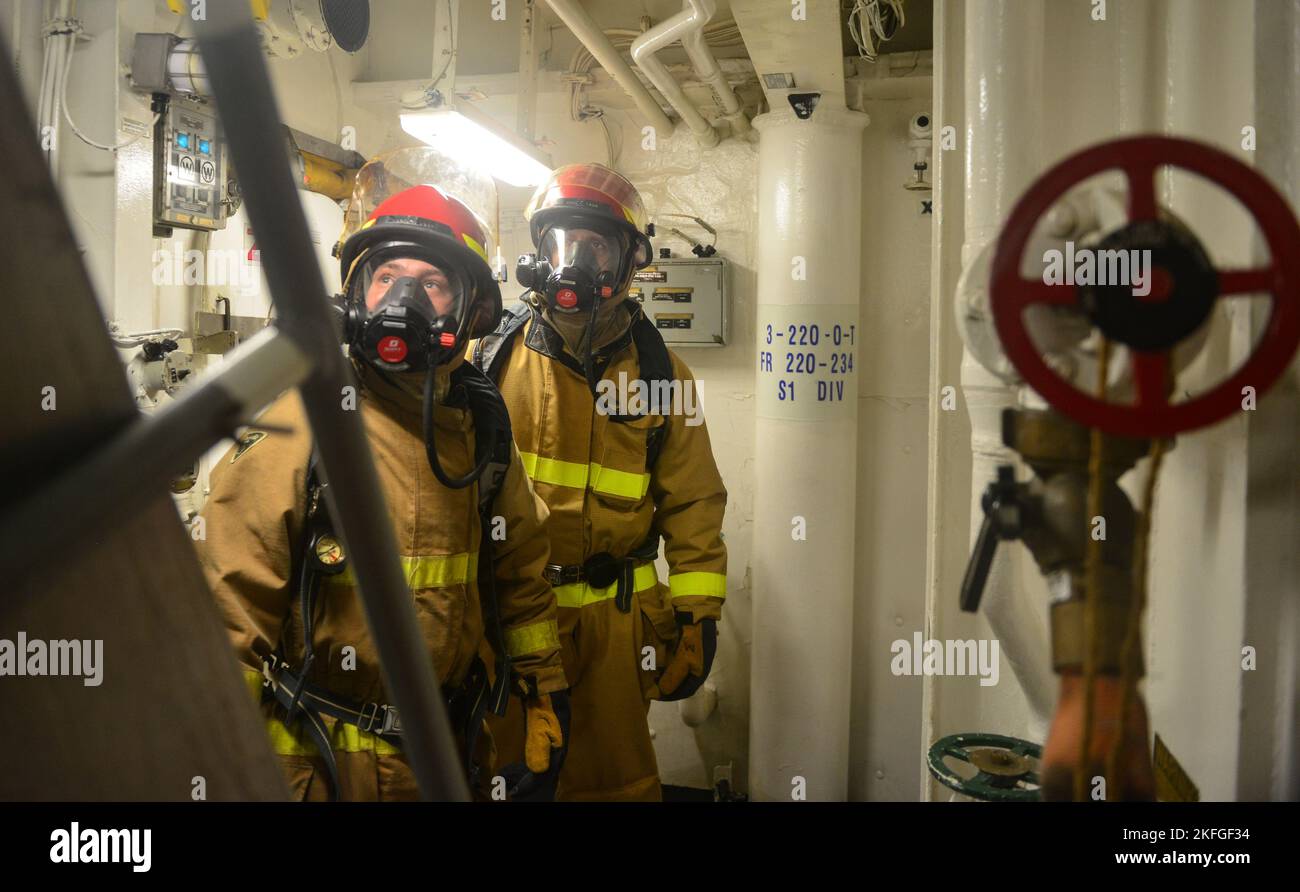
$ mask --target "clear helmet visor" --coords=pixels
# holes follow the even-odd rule
[[[383,202],[406,189],[422,184],[436,185],[449,195],[456,197],[474,214],[487,239],[484,250],[490,258],[495,253],[497,242],[498,199],[494,178],[478,167],[452,158],[428,146],[402,148],[377,156],[366,163],[356,175],[352,197],[346,212],[344,229],[339,239],[339,246],[352,236]]]
[[[570,228],[555,226],[548,229],[544,235],[539,246],[539,258],[548,261],[553,269],[558,270],[564,267],[580,268],[596,279],[602,272],[615,276],[619,274],[627,248],[627,237],[614,227],[591,224],[591,228],[574,227]]]
[[[444,316],[453,316],[458,331],[463,325],[469,296],[464,277],[455,266],[413,244],[382,247],[361,260],[352,278],[351,298],[365,306],[368,315],[373,316],[387,305],[400,303],[403,297],[415,297],[419,306],[424,307],[426,301],[431,320]]]

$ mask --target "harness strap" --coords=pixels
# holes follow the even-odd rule
[[[277,702],[285,707],[289,721],[302,717],[309,736],[327,764],[331,782],[331,799],[337,799],[339,770],[321,714],[349,723],[400,747],[400,728],[395,707],[375,703],[356,704],[305,681],[315,660],[314,639],[315,616],[323,576],[341,573],[346,565],[334,536],[331,518],[322,497],[328,485],[320,479],[318,451],[313,447],[307,469],[306,501],[297,575],[303,628],[303,649],[300,669],[295,672],[282,655],[268,657],[264,674]],[[496,652],[497,677],[489,697],[486,668],[476,656],[462,688],[447,698],[454,726],[461,716],[466,747],[466,770],[473,784],[479,769],[473,758],[484,714],[487,708],[502,716],[508,704],[510,667],[496,593],[492,527],[492,506],[504,482],[511,458],[513,442],[504,403],[487,377],[472,365],[462,364],[452,375],[454,393],[465,401],[474,417],[477,443],[491,454],[477,485],[481,532],[479,575],[480,599],[486,627]]]
[[[288,663],[273,655],[264,658],[263,673],[273,699],[286,709],[290,717],[301,716],[307,734],[325,761],[331,784],[331,800],[336,801],[339,789],[338,765],[322,715],[356,726],[360,731],[371,734],[401,750],[402,744],[400,716],[395,706],[374,702],[358,703],[313,684],[294,672]],[[482,661],[476,655],[464,682],[457,691],[446,699],[452,727],[459,727],[466,747],[464,767],[473,786],[477,783],[480,767],[473,759],[488,703],[487,673]]]

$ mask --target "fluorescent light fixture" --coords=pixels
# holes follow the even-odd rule
[[[447,107],[402,113],[399,117],[404,131],[457,161],[481,167],[493,176],[513,186],[533,186],[541,184],[551,173],[550,158],[475,108],[469,103],[462,103],[456,108]]]

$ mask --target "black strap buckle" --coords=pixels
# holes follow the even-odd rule
[[[401,730],[399,715],[395,707],[374,702],[369,702],[362,707],[355,724],[361,730],[368,733],[387,734],[393,733],[400,734]]]
[[[553,586],[572,584],[582,582],[584,578],[582,565],[569,565],[547,564],[544,573],[544,577],[549,584]]]

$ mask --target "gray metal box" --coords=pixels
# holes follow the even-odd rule
[[[630,298],[640,302],[646,314],[659,330],[665,342],[671,346],[724,346],[728,341],[728,305],[727,262],[721,257],[708,258],[681,258],[659,259],[634,274],[629,293]]]
[[[168,101],[168,106],[155,129],[154,164],[154,210],[156,227],[178,227],[201,230],[224,229],[227,217],[227,164],[224,143],[215,111],[209,103],[174,95]]]

